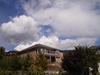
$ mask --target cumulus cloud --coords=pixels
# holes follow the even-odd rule
[[[59,37],[53,36],[48,36],[50,37],[42,36],[38,41],[34,42],[31,44],[19,44],[15,49],[15,50],[19,50],[19,51],[28,47],[32,46],[36,44],[42,44],[52,47],[63,50],[74,49],[74,46],[81,45],[91,45],[89,46],[93,45],[94,45],[94,44],[97,39],[93,38],[81,38],[71,39],[67,39],[63,40],[58,38]]]
[[[52,26],[52,28],[56,31],[53,33],[57,36],[73,37],[71,36],[79,37],[100,37],[100,28],[99,30],[100,26],[100,20],[99,22],[100,16],[99,12],[100,12],[98,8],[100,7],[100,1],[98,0],[43,0],[45,1],[40,0],[36,1],[37,0],[30,0],[27,2],[23,2],[23,4],[22,4],[24,11],[25,9],[26,14],[31,16],[34,17],[34,18],[39,24],[48,25],[48,24]]]
[[[71,49],[75,46],[80,44],[81,45],[87,44],[88,45],[94,45],[97,40],[100,36],[100,8],[100,0],[19,0],[22,2],[20,2],[25,12],[24,14],[25,14],[29,16],[22,15],[12,18],[9,22],[1,24],[0,29],[0,31],[2,34],[3,39],[7,42],[15,44],[16,43],[19,45],[14,49],[20,50],[36,44],[39,43],[50,46],[60,49]],[[60,37],[64,37],[65,39],[60,38]],[[76,39],[69,39],[71,38],[75,37],[74,38]],[[45,26],[47,26],[47,30],[46,28]]]
[[[11,19],[12,20],[6,23],[1,24],[0,29],[1,35],[3,40],[9,43],[17,44],[22,43],[31,43],[33,41],[37,40],[39,36],[38,35],[39,30],[40,30],[37,26],[37,24],[33,18],[29,16],[22,15],[20,16],[18,18],[18,16]]]

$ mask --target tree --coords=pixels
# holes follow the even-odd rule
[[[41,68],[42,68],[43,72],[44,71],[46,70],[48,66],[48,62],[43,53],[39,50],[37,54],[36,60],[35,61],[35,65]]]
[[[92,67],[93,69],[93,74],[96,75],[98,67],[98,64],[97,64],[99,60],[97,59],[99,58],[97,54],[97,51],[93,49],[91,49],[87,46],[79,46],[75,47],[75,50],[71,53],[66,54],[64,55],[64,59],[61,61],[63,61],[62,66],[66,72],[67,71],[70,75],[81,75],[82,74],[86,75],[90,74],[88,73],[89,71],[89,67]]]
[[[44,71],[47,69],[48,65],[48,63],[43,53],[39,50],[37,54],[37,55],[36,59],[30,67],[29,66],[29,71],[31,71],[33,75],[44,75]]]
[[[0,61],[0,70],[11,70],[11,67],[12,61],[11,57],[3,57]]]
[[[16,71],[21,70],[22,65],[21,64],[21,58],[19,56],[15,55],[13,56],[11,56],[11,69],[12,71]]]
[[[35,75],[44,75],[44,72],[42,68],[37,66],[33,64],[32,64],[29,69],[30,74]]]
[[[92,70],[93,75],[97,75],[98,69],[98,63],[100,58],[100,54],[97,53],[98,49],[93,49],[89,48],[86,46],[87,47],[83,47],[84,51],[84,65],[85,63],[84,67],[86,71],[86,69],[89,70],[89,67],[93,68],[93,72]]]
[[[23,59],[23,69],[26,71],[28,71],[29,68],[32,64],[33,59],[34,60],[29,53],[28,53],[26,57],[24,58]]]
[[[3,70],[10,70],[14,71],[21,70],[21,64],[20,57],[19,57],[16,55],[12,56],[7,56],[3,57],[0,61],[0,69]]]
[[[4,47],[0,47],[0,59],[2,59],[5,55],[5,48]]]
[[[83,66],[82,64],[83,64],[82,56],[81,58],[79,55],[75,54],[75,51],[72,52],[74,53],[71,53],[64,55],[63,64],[62,62],[62,67],[63,67],[66,72],[67,70],[67,74],[68,73],[71,75],[81,75],[83,68],[82,70]]]

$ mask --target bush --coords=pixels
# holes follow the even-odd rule
[[[12,71],[8,70],[1,70],[0,73],[0,75],[12,75]]]

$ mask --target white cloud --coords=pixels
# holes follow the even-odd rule
[[[100,37],[100,8],[100,0],[29,0],[25,2],[24,0],[21,0],[23,9],[25,10],[25,13],[26,15],[17,16],[13,18],[9,22],[1,24],[0,29],[0,33],[2,33],[2,38],[7,42],[15,44],[17,43],[19,45],[14,49],[20,50],[36,44],[39,43],[50,46],[60,49],[71,49],[75,46],[80,44],[81,45],[87,44],[88,45],[94,45],[97,40],[98,37]],[[40,29],[39,26],[40,25],[50,25],[51,28],[48,27],[47,29],[41,27]],[[59,37],[63,37],[67,39],[63,40],[65,39],[59,39]],[[74,37],[77,39],[69,39],[67,38],[72,38]],[[42,35],[45,35],[40,38],[38,37]],[[50,36],[50,35],[56,35],[54,36]],[[48,37],[45,37],[47,35]],[[51,34],[49,35],[46,34]],[[41,29],[41,33],[40,31]],[[29,16],[26,16],[27,15]]]
[[[92,38],[80,38],[72,39],[68,39],[62,40],[57,38],[59,37],[54,36],[50,36],[48,37],[42,36],[38,41],[34,42],[31,44],[19,44],[15,49],[15,50],[19,50],[19,51],[28,47],[32,46],[36,44],[42,44],[52,47],[57,48],[63,50],[74,49],[74,46],[81,45],[90,45],[90,46],[95,44],[95,41],[98,39]]]
[[[73,37],[71,36],[80,37],[100,37],[100,28],[99,30],[100,26],[100,20],[99,22],[100,17],[100,14],[98,14],[99,10],[96,10],[97,3],[97,1],[99,6],[100,2],[99,0],[43,0],[45,1],[39,0],[38,1],[32,0],[27,1],[29,2],[24,2],[23,5],[23,9],[27,12],[25,13],[33,17],[34,17],[34,18],[39,24],[48,25],[48,24],[52,26],[55,31],[54,35],[55,34],[56,36],[60,36]]]
[[[4,39],[4,41],[15,44],[18,43],[16,44],[23,43],[29,43],[36,40],[37,38],[38,40],[38,36],[39,37],[37,33],[39,32],[39,27],[38,29],[37,24],[32,17],[23,15],[20,15],[22,16],[12,18],[12,20],[6,23],[1,24],[0,29],[1,34],[3,39]]]

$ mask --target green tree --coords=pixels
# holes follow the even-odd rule
[[[3,57],[0,61],[0,70],[11,70],[11,67],[12,61],[11,57]]]
[[[33,64],[32,64],[29,69],[30,74],[33,75],[44,75],[44,72],[42,68],[37,66]]]
[[[2,59],[5,55],[5,48],[4,47],[0,47],[0,59]]]
[[[21,64],[20,57],[19,57],[16,55],[12,56],[6,56],[1,59],[0,64],[0,69],[3,70],[10,70],[14,71],[21,70]]]
[[[70,74],[71,75],[81,75],[83,66],[84,66],[82,60],[83,62],[82,58],[83,57],[81,57],[74,53],[76,52],[74,50],[73,53],[69,53],[65,55],[64,54],[64,59],[61,61],[63,61],[62,66],[66,72]]]
[[[31,66],[29,67],[29,71],[33,72],[30,74],[35,75],[44,75],[44,71],[47,69],[48,65],[48,63],[43,53],[39,50],[37,54],[36,60],[34,61],[33,62]]]
[[[29,53],[28,53],[26,57],[23,58],[23,69],[26,71],[28,71],[29,68],[32,64],[33,59],[34,60]]]
[[[98,69],[98,63],[100,58],[100,54],[97,53],[98,49],[92,49],[86,46],[84,48],[83,46],[84,56],[84,60],[83,58],[84,62],[84,66],[85,70],[89,70],[89,67],[93,68],[93,72],[92,70],[93,75],[97,75]],[[78,47],[77,49],[79,49]]]
[[[48,66],[48,62],[43,53],[39,50],[36,57],[35,64],[36,66],[42,68],[43,72],[44,71],[46,70]]]
[[[14,56],[11,56],[11,69],[12,71],[16,71],[21,70],[22,65],[21,62],[22,62],[20,57],[16,55],[12,55]]]
[[[93,69],[93,75],[96,75],[98,67],[98,64],[97,64],[99,60],[99,57],[97,53],[97,50],[93,49],[91,49],[87,46],[79,46],[75,47],[75,50],[71,53],[65,54],[64,57],[63,61],[62,66],[66,72],[67,71],[69,74],[74,75],[81,75],[82,74],[86,75],[90,74],[88,73],[89,71],[89,67],[92,67]]]

